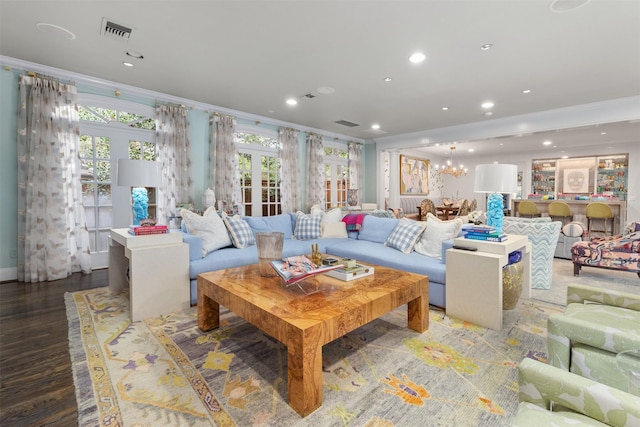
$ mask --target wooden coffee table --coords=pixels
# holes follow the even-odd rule
[[[288,396],[290,405],[300,416],[306,416],[322,405],[322,346],[404,304],[408,304],[408,328],[421,332],[428,330],[428,277],[374,265],[374,275],[347,282],[319,274],[306,280],[305,287],[317,287],[318,292],[306,295],[295,285],[285,288],[278,277],[266,278],[259,276],[257,264],[198,275],[198,303],[197,308],[198,326],[203,332],[219,327],[219,306],[224,306],[261,330],[286,345],[288,352]]]

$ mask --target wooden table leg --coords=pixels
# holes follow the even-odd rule
[[[307,416],[321,406],[322,402],[322,346],[318,344],[318,340],[311,340],[315,342],[305,342],[302,338],[304,332],[300,331],[300,339],[295,339],[293,344],[290,342],[288,346],[288,396],[290,406],[301,416]]]
[[[407,306],[408,322],[408,328],[409,328],[418,332],[423,332],[427,330],[429,325],[429,316],[428,293],[428,281],[424,280],[426,282],[421,284],[422,290],[422,295],[414,300],[408,302]]]
[[[204,290],[205,286],[200,283],[200,279],[198,277],[198,291],[197,314],[197,322],[198,326],[201,331],[207,331],[219,327],[219,315],[220,311],[219,304],[205,294]]]

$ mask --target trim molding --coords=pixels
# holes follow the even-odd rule
[[[1,268],[0,271],[0,282],[12,281],[16,281],[17,279],[17,267],[11,267],[7,268]]]

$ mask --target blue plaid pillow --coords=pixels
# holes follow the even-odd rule
[[[222,218],[226,226],[234,246],[237,248],[243,248],[255,244],[255,237],[252,230],[248,224],[240,215],[230,216],[223,212],[222,214]]]
[[[402,218],[395,227],[385,242],[385,246],[388,246],[398,250],[404,253],[409,253],[413,250],[414,246],[426,227],[426,221],[416,221]]]
[[[304,240],[321,238],[323,214],[315,215],[308,215],[298,211],[296,215],[296,223],[294,233],[294,238],[298,240]]]

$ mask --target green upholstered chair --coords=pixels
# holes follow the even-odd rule
[[[553,260],[562,224],[558,221],[551,221],[550,217],[534,218],[504,217],[503,222],[503,231],[508,234],[522,235],[526,235],[531,243],[532,247],[531,252],[531,286],[535,289],[550,289],[553,276]]]
[[[550,365],[566,370],[609,386],[624,390],[628,390],[628,378],[617,368],[616,355],[624,351],[640,349],[640,295],[581,285],[569,285],[567,292],[567,305],[564,314],[553,314],[549,316],[547,327],[547,344]]]
[[[628,427],[640,425],[640,397],[601,384],[532,359],[523,359],[520,364],[518,370],[519,394],[519,402],[518,410],[512,425],[518,427],[567,426],[605,426]]]
[[[609,236],[613,235],[614,219],[614,215],[610,206],[601,202],[593,202],[588,204],[586,209],[587,225],[589,236],[590,239],[593,233],[604,233],[605,236]],[[596,228],[598,223],[601,224],[601,228]]]
[[[573,221],[573,215],[571,210],[569,206],[566,202],[559,200],[554,200],[549,204],[548,209],[548,213],[552,220],[557,220],[561,221],[564,225],[569,222]]]
[[[518,207],[518,215],[521,217],[540,217],[541,215],[535,203],[531,201],[524,200],[519,202]]]

